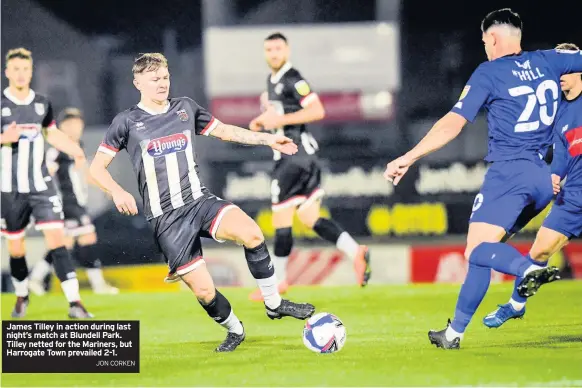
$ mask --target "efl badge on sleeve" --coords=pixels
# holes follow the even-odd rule
[[[468,93],[470,89],[470,85],[466,85],[463,90],[460,96],[459,101],[463,100],[466,96]]]
[[[39,115],[41,116],[45,114],[45,107],[43,103],[35,103],[35,112]]]
[[[308,84],[305,80],[301,80],[294,84],[294,86],[295,88],[299,94],[299,95],[303,96],[307,96],[310,92],[310,88]]]
[[[176,113],[179,117],[181,121],[185,122],[188,121],[188,116],[187,112],[183,109],[176,112]]]

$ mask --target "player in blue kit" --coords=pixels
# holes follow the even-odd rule
[[[488,289],[492,269],[524,278],[517,289],[522,296],[530,296],[543,284],[556,279],[557,268],[542,267],[522,256],[507,255],[510,246],[499,242],[520,229],[533,217],[546,207],[553,195],[550,167],[542,160],[552,141],[552,129],[560,97],[558,82],[561,75],[582,71],[582,55],[578,52],[555,50],[525,52],[521,50],[522,21],[519,15],[506,8],[489,13],[481,23],[482,36],[488,60],[477,68],[469,80],[453,109],[437,122],[424,138],[412,150],[388,164],[384,176],[396,185],[414,162],[445,145],[457,136],[468,121],[472,122],[483,106],[487,112],[489,131],[489,148],[486,160],[490,165],[480,192],[476,197],[470,219],[465,255],[469,262],[469,269],[458,299],[454,321],[445,330],[428,332],[431,343],[446,349],[458,349],[465,329]]]
[[[554,124],[554,155],[552,163],[552,179],[556,187],[555,191],[559,190],[559,183],[566,175],[568,178],[538,233],[535,241],[529,253],[528,258],[544,265],[552,255],[568,243],[570,238],[581,235],[582,229],[582,91],[582,74],[578,73],[562,75],[560,82],[564,97],[560,105]],[[498,327],[510,319],[523,317],[525,313],[525,304],[526,298],[521,297],[517,291],[517,287],[523,279],[517,277],[514,290],[509,302],[500,306],[482,320],[485,325],[492,328]],[[570,43],[557,45],[558,50],[580,50],[577,46]]]

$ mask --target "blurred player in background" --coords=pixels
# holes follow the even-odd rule
[[[527,257],[541,265],[546,263],[551,256],[567,244],[570,238],[581,235],[582,229],[582,96],[582,74],[578,73],[561,75],[560,84],[564,95],[557,114],[554,125],[554,153],[552,163],[552,178],[555,192],[560,191],[560,181],[568,176],[564,186],[553,205],[551,210],[537,234],[536,239]],[[523,279],[517,277],[513,293],[508,303],[500,305],[498,309],[488,315],[482,321],[488,327],[498,327],[510,319],[523,317],[525,313],[525,305],[526,299],[519,295],[518,287]],[[578,51],[578,47],[572,43],[559,44],[555,49]]]
[[[553,140],[553,124],[560,98],[559,77],[564,74],[582,71],[582,55],[578,52],[566,52],[559,50],[525,52],[521,50],[522,22],[520,16],[509,9],[502,9],[488,14],[481,23],[482,36],[488,61],[479,66],[469,80],[459,100],[450,112],[444,116],[412,150],[388,164],[384,177],[396,184],[415,161],[447,144],[457,136],[468,121],[473,121],[481,107],[485,106],[489,127],[489,151],[485,160],[491,163],[480,192],[476,197],[470,221],[465,256],[469,261],[469,269],[458,299],[453,322],[445,330],[428,332],[431,343],[446,349],[457,349],[467,326],[487,291],[491,277],[491,269],[523,278],[517,289],[522,298],[533,295],[541,285],[557,279],[558,268],[549,267],[522,256],[515,248],[500,242],[519,230],[548,205],[554,195],[550,168],[543,159]]]
[[[11,273],[17,299],[12,315],[15,319],[24,317],[29,304],[28,269],[25,257],[26,252],[24,240],[25,230],[32,216],[35,220],[35,228],[43,232],[46,244],[65,295],[69,303],[69,318],[88,318],[92,316],[82,305],[79,290],[79,285],[72,260],[65,246],[65,240],[62,205],[54,184],[47,170],[45,159],[45,140],[54,147],[70,155],[79,167],[84,166],[86,162],[83,150],[56,127],[50,102],[46,97],[36,94],[30,87],[33,69],[33,64],[31,52],[22,48],[9,50],[6,59],[5,74],[10,84],[2,94],[2,123],[1,142],[2,146],[1,225],[2,234],[7,238]]]
[[[371,273],[368,247],[359,244],[340,226],[332,220],[320,217],[320,209],[324,191],[321,187],[321,170],[317,159],[318,144],[308,131],[305,124],[321,120],[325,114],[324,108],[317,94],[313,92],[307,82],[289,61],[290,50],[285,36],[279,33],[268,35],[264,42],[265,57],[272,72],[267,80],[267,91],[262,94],[261,102],[264,113],[252,120],[249,128],[254,131],[270,130],[290,138],[299,146],[299,153],[290,157],[274,151],[275,166],[272,175],[271,191],[273,216],[273,225],[275,229],[274,254],[277,275],[280,280],[279,291],[283,293],[289,288],[286,279],[286,269],[288,258],[293,246],[292,226],[295,213],[304,225],[312,229],[322,238],[334,244],[353,262],[358,284],[363,287],[368,283]],[[260,291],[251,294],[251,299],[260,300]]]
[[[89,282],[94,293],[99,294],[116,294],[120,291],[106,282],[104,278],[97,246],[97,237],[93,223],[85,208],[88,198],[87,171],[77,169],[73,158],[55,148],[50,148],[46,154],[46,161],[49,173],[56,179],[56,184],[62,200],[67,238],[66,245],[72,255],[81,266],[85,268]],[[57,119],[58,127],[74,141],[82,147],[81,139],[84,128],[84,122],[82,112],[75,108],[67,108],[60,113]],[[34,293],[41,295],[45,293],[44,278],[50,273],[53,257],[48,253],[44,260],[38,261],[31,272],[29,286]]]
[[[234,313],[229,302],[215,287],[203,258],[201,237],[210,237],[219,242],[234,241],[242,245],[249,269],[260,288],[269,318],[276,319],[288,316],[304,320],[314,314],[314,305],[298,304],[282,299],[277,289],[277,281],[270,256],[259,226],[238,207],[210,193],[200,182],[193,151],[194,135],[212,136],[227,141],[253,145],[265,145],[282,153],[295,154],[298,147],[286,136],[251,132],[245,129],[222,123],[191,99],[186,97],[168,99],[170,83],[167,59],[160,53],[149,53],[137,58],[133,66],[134,84],[141,94],[141,100],[137,105],[117,115],[114,119],[90,167],[91,174],[98,185],[111,196],[118,210],[127,215],[138,214],[135,199],[114,181],[107,168],[119,150],[126,149],[133,163],[144,204],[145,214],[154,229],[155,239],[169,266],[168,281],[180,279],[188,285],[210,317],[228,330],[227,339],[215,350],[221,352],[233,351],[246,338],[243,326]]]

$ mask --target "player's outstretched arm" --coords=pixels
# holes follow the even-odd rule
[[[270,147],[275,150],[288,155],[292,155],[296,153],[298,149],[296,144],[291,139],[281,135],[258,132],[254,132],[237,126],[221,123],[219,123],[210,135],[226,141],[250,145],[265,145]]]
[[[86,161],[84,152],[80,145],[75,142],[69,138],[66,134],[55,127],[52,127],[47,129],[46,139],[48,143],[58,150],[67,154],[75,159],[77,166],[82,168],[85,165]]]
[[[430,131],[425,136],[413,149],[408,152],[405,156],[409,158],[413,163],[425,156],[441,148],[457,137],[467,122],[467,120],[462,116],[454,112],[449,112],[433,125]]]
[[[138,213],[136,202],[134,197],[123,189],[113,178],[107,169],[114,157],[102,152],[97,152],[89,168],[90,177],[90,181],[94,183],[102,190],[111,196],[119,212],[128,215],[134,215]]]
[[[449,112],[433,125],[431,129],[419,143],[414,148],[404,155],[396,159],[388,164],[383,177],[397,185],[400,180],[408,170],[410,166],[423,157],[441,148],[450,142],[460,133],[467,121],[463,116],[453,112]]]

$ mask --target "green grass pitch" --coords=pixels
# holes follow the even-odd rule
[[[84,295],[86,304],[98,319],[136,319],[141,321],[141,374],[2,374],[2,386],[98,386],[105,387],[138,386],[142,387],[187,386],[504,386],[582,386],[582,281],[562,281],[545,286],[528,303],[525,319],[508,321],[501,329],[486,329],[481,322],[482,317],[509,298],[512,284],[493,285],[469,327],[459,351],[445,351],[428,344],[427,330],[442,329],[454,311],[459,285],[373,286],[363,289],[352,287],[295,287],[287,296],[296,301],[308,301],[316,305],[318,312],[332,312],[342,319],[348,332],[346,345],[341,352],[327,355],[315,354],[304,348],[301,337],[303,322],[288,318],[271,322],[266,316],[263,306],[247,299],[250,289],[222,289],[247,329],[247,340],[232,354],[215,354],[212,349],[226,336],[224,330],[211,321],[188,291],[159,293],[126,293],[115,296]],[[60,294],[33,298],[27,319],[65,319],[67,305]],[[2,319],[9,319],[14,300],[14,295],[2,295]]]

